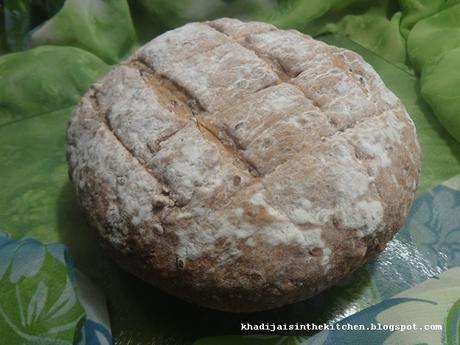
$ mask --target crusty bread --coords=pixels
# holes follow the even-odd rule
[[[115,67],[89,90],[73,113],[68,130],[68,156],[71,177],[82,205],[102,242],[119,264],[148,282],[181,298],[213,308],[230,311],[257,311],[296,302],[318,293],[349,274],[384,247],[402,224],[415,192],[419,173],[420,153],[414,126],[403,105],[385,86],[374,70],[355,53],[325,44],[293,30],[284,31],[267,24],[225,18],[205,23],[191,23],[157,37],[140,49],[127,61]]]

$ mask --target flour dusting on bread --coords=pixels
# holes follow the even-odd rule
[[[384,84],[373,68],[355,53],[323,43],[294,30],[279,30],[268,24],[223,18],[214,21],[188,24],[159,36],[141,48],[125,62],[116,66],[89,90],[73,113],[68,130],[68,156],[71,176],[81,203],[103,244],[120,264],[143,279],[177,296],[214,308],[233,311],[252,311],[272,308],[295,302],[318,293],[346,276],[382,249],[399,228],[413,199],[419,173],[420,153],[414,125],[400,101]]]

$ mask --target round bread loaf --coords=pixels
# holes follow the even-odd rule
[[[80,201],[92,225],[97,228],[100,241],[120,265],[144,280],[180,298],[212,308],[229,311],[257,311],[293,303],[318,293],[348,275],[382,249],[401,226],[414,196],[419,175],[420,151],[413,123],[398,98],[388,90],[374,70],[355,53],[326,44],[293,30],[279,30],[268,24],[224,18],[206,23],[191,23],[158,36],[92,86],[73,113],[68,130],[68,156],[71,177]]]

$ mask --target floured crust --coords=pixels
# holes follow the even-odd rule
[[[402,224],[416,189],[420,163],[420,151],[413,124],[402,104],[385,86],[374,70],[355,53],[324,44],[296,31],[284,31],[263,23],[244,23],[234,19],[224,18],[206,23],[192,23],[159,36],[144,46],[127,61],[115,67],[89,90],[73,113],[68,130],[68,156],[71,177],[82,205],[104,244],[121,265],[148,282],[182,298],[213,308],[231,311],[252,311],[272,308],[295,302],[316,294],[346,276],[383,248]]]

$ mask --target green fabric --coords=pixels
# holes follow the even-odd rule
[[[445,0],[400,0],[400,4],[402,9],[403,17],[401,24],[401,32],[403,36],[407,39],[410,31],[415,24],[419,21],[423,19],[432,15],[437,12],[443,7],[446,2]]]
[[[27,32],[31,29],[30,25],[31,15],[31,0],[6,0],[4,6],[5,6],[4,11],[5,30],[9,32],[7,44],[12,50],[20,50],[22,47],[22,43]]]
[[[81,48],[93,53],[108,63],[116,63],[132,50],[135,45],[135,32],[129,12],[129,8],[126,1],[116,0],[67,0],[62,8],[55,16],[31,33],[29,45],[33,47],[41,45],[69,45]]]
[[[460,46],[460,33],[458,32],[460,27],[459,19],[460,11],[460,4],[456,6],[446,9],[418,22],[411,30],[408,37],[408,50],[412,64],[418,69],[422,69],[434,63],[447,52]]]
[[[458,71],[460,60],[460,4],[446,9],[418,22],[409,33],[407,47],[412,64],[421,72],[421,86],[422,94],[434,111],[439,120],[444,126],[456,139],[460,141],[460,75]]]
[[[65,158],[65,133],[69,114],[89,85],[107,70],[107,65],[94,55],[80,49],[71,47],[56,47],[44,46],[22,52],[0,56],[0,78],[2,85],[0,89],[0,179],[1,183],[0,204],[0,228],[9,229],[15,238],[21,237],[26,234],[49,243],[58,240],[57,231],[57,211],[61,199],[60,190],[68,183],[67,166]]]
[[[0,90],[0,126],[29,117],[37,116],[46,113],[75,105],[89,86],[107,67],[105,63],[94,55],[80,49],[71,47],[42,46],[37,48],[17,53],[0,56],[0,79],[2,83]]]
[[[8,49],[12,51],[22,50],[24,47],[24,41],[29,31],[35,27],[56,14],[64,3],[64,0],[44,0],[40,1],[28,0],[4,0],[4,11],[2,17],[3,28],[7,34],[5,38],[5,49]]]
[[[355,42],[378,54],[385,59],[404,69],[408,69],[406,52],[406,43],[400,32],[401,12],[395,13],[391,18],[387,18],[378,11],[368,11],[370,12],[362,15],[350,15],[346,16],[336,24],[331,24],[327,26],[327,31],[336,32],[350,38]]]
[[[423,96],[437,116],[440,122],[449,132],[455,138],[460,142],[460,95],[459,91],[460,81],[460,75],[457,70],[460,59],[460,46],[446,53],[433,65],[422,70],[421,85],[421,91]]]
[[[63,245],[44,245],[32,239],[12,240],[0,233],[0,338],[2,344],[16,345],[23,344],[74,345],[82,325],[83,325],[85,313],[78,299],[73,283],[73,277],[69,274]]]

